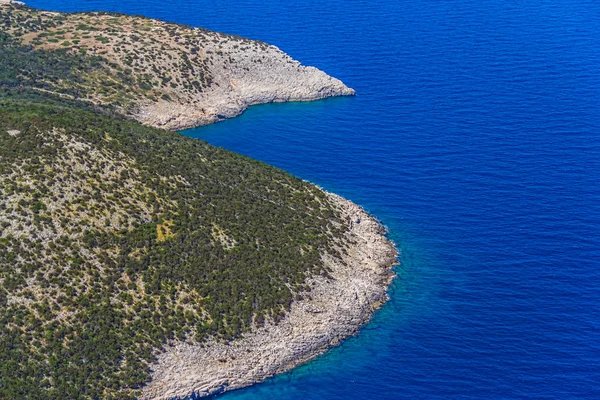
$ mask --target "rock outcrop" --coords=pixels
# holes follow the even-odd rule
[[[340,261],[329,257],[325,260],[331,271],[331,279],[316,277],[310,297],[293,303],[291,310],[279,324],[260,328],[228,344],[212,342],[203,345],[180,342],[173,343],[158,357],[158,361],[152,366],[152,379],[143,389],[142,399],[149,400],[180,399],[190,395],[201,397],[245,387],[292,368],[320,354],[343,339],[354,334],[387,299],[386,289],[394,275],[391,268],[397,258],[397,252],[393,244],[384,236],[385,230],[378,221],[357,205],[334,194],[328,194],[329,199],[339,208],[350,229],[345,241],[350,244]]]
[[[0,0],[0,6],[6,4],[6,5],[11,4],[20,5],[24,5],[24,3],[20,1],[12,0]]]

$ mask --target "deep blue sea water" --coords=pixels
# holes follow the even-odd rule
[[[401,0],[342,1],[288,0],[182,0],[174,3],[157,0],[27,0],[30,5],[56,10],[105,10],[135,13],[237,34],[273,43],[304,63],[315,65],[357,89],[358,96],[310,103],[277,104],[254,107],[238,118],[183,133],[270,163],[358,202],[387,224],[403,254],[389,302],[359,334],[313,362],[259,385],[219,397],[228,400],[271,399],[570,399],[600,399],[600,2],[586,0]]]

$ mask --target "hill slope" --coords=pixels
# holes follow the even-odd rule
[[[153,351],[166,340],[178,338],[200,341],[209,336],[231,339],[268,319],[279,321],[297,294],[310,289],[305,280],[315,274],[329,275],[320,254],[338,254],[342,242],[337,237],[346,229],[322,191],[277,169],[178,135],[146,128],[135,123],[78,110],[2,100],[0,122],[0,227],[0,303],[1,364],[0,396],[17,389],[30,398],[68,398],[72,389],[93,398],[101,394],[98,383],[110,388],[118,383],[139,384]],[[52,390],[46,394],[32,395],[45,389],[38,384],[43,379]],[[29,361],[23,365],[17,361],[24,357]],[[22,383],[23,375],[32,381]]]

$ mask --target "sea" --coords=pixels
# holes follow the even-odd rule
[[[389,301],[357,335],[307,364],[255,386],[218,396],[218,400],[451,399],[600,399],[600,3],[596,0],[326,0],[179,0],[25,0],[32,6],[61,11],[104,10],[137,14],[249,37],[274,44],[305,64],[314,65],[356,89],[357,96],[306,103],[272,104],[252,107],[240,117],[181,133],[274,165],[361,204],[384,223],[402,253]]]

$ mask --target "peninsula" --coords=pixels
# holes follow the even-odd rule
[[[73,99],[112,108],[116,111],[151,126],[169,129],[183,129],[215,122],[239,114],[250,105],[272,102],[316,100],[331,96],[352,95],[356,92],[336,79],[313,67],[303,66],[276,47],[262,42],[191,27],[141,17],[110,13],[54,13],[35,10],[2,0],[4,4],[0,29],[23,45],[35,50],[55,53],[52,67],[59,71],[48,68],[23,76],[32,88],[58,95],[66,99]],[[76,64],[76,68],[65,71],[66,64]],[[69,54],[69,60],[63,59],[63,54]]]
[[[81,399],[172,399],[213,394],[250,385],[306,361],[355,332],[385,300],[397,252],[380,223],[355,204],[271,166],[183,136],[171,130],[207,124],[237,115],[250,105],[278,101],[305,101],[355,93],[340,81],[315,68],[303,66],[271,44],[145,18],[112,13],[56,13],[33,9],[17,2],[0,0],[0,398]]]

